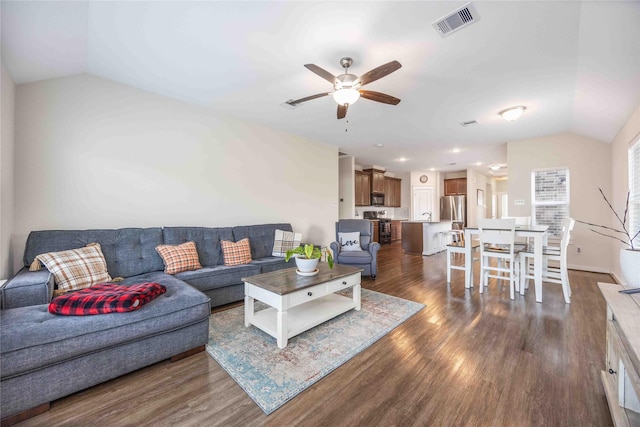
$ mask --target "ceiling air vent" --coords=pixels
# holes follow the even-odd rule
[[[467,3],[459,9],[432,23],[432,25],[438,33],[443,38],[479,20],[480,19],[474,6],[472,3]]]
[[[471,120],[469,121],[465,121],[460,123],[461,126],[466,127],[474,125],[476,125],[479,123],[475,120]]]

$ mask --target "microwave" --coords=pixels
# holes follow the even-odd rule
[[[384,194],[378,193],[372,193],[371,196],[371,205],[374,206],[384,206]]]

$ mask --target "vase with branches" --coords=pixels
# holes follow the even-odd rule
[[[599,231],[592,228],[589,230],[596,233],[619,241],[628,246],[632,250],[640,250],[640,249],[634,245],[634,241],[640,234],[640,230],[636,231],[635,234],[630,230],[628,222],[629,216],[629,202],[630,194],[628,191],[624,211],[622,218],[616,211],[605,195],[602,189],[598,188],[603,198],[615,216],[620,225],[621,229],[612,227],[595,224],[579,220],[575,220],[578,222],[592,227],[596,227],[607,231]]]
[[[640,236],[640,230],[632,230],[629,221],[629,208],[630,192],[627,192],[627,196],[624,211],[622,215],[617,212],[607,198],[601,188],[598,188],[603,198],[615,216],[619,226],[613,227],[590,223],[585,221],[577,220],[576,221],[594,228],[589,229],[598,234],[614,239],[622,243],[627,247],[620,249],[620,263],[621,271],[627,285],[631,287],[640,287],[640,244],[634,241]]]

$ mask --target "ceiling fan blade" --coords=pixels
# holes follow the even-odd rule
[[[383,93],[373,91],[359,90],[361,97],[374,101],[393,105],[397,105],[401,100],[397,98]]]
[[[314,64],[305,64],[304,66],[311,71],[324,79],[328,81],[332,84],[336,84],[338,81],[337,77],[325,70],[321,68]]]
[[[287,103],[294,106],[303,102],[309,101],[315,99],[329,95],[331,92],[327,93],[324,93],[313,95],[303,98],[296,100],[287,101]]]
[[[380,66],[370,71],[359,77],[358,81],[362,84],[360,85],[363,86],[379,79],[397,70],[403,66],[399,62],[395,60]]]
[[[346,117],[347,110],[348,108],[348,104],[343,104],[345,105],[338,105],[337,112],[337,117],[338,119],[342,119]]]

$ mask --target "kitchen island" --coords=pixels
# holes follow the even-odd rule
[[[431,255],[445,250],[448,242],[448,237],[444,234],[452,228],[452,221],[446,221],[432,222],[424,221],[406,221],[402,223],[402,245],[405,253],[412,254]]]

